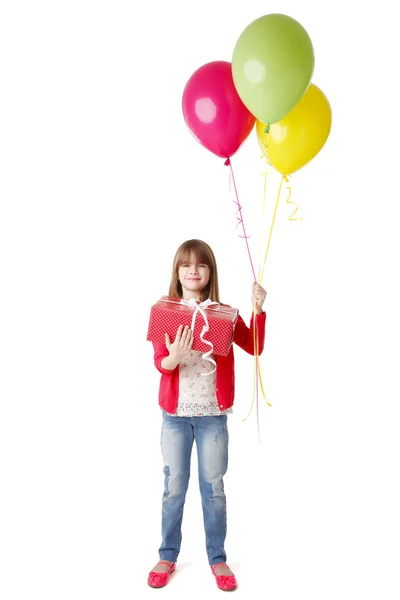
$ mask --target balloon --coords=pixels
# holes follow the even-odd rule
[[[182,101],[182,108],[186,125],[197,140],[210,151],[222,158],[229,158],[235,153],[247,138],[254,126],[255,118],[244,105],[239,96],[233,83],[231,63],[224,61],[216,61],[205,64],[195,71],[188,81],[184,89]]]
[[[241,34],[234,48],[232,60],[232,68],[234,83],[239,95],[246,106],[258,120],[270,124],[280,120],[297,104],[309,85],[314,69],[314,53],[312,43],[305,29],[294,18],[281,14],[270,14],[254,20]]]
[[[314,84],[310,84],[307,90],[297,105],[282,120],[270,126],[269,133],[265,133],[266,124],[260,121],[256,121],[256,132],[260,146],[263,150],[267,149],[268,160],[277,171],[284,175],[288,175],[296,171],[306,164],[317,155],[324,145],[330,133],[332,115],[330,105],[324,93]]]

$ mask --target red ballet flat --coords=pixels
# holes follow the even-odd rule
[[[158,565],[159,564],[165,564],[170,566],[169,570],[165,572],[158,572],[150,571],[148,578],[148,586],[155,588],[160,588],[165,586],[168,582],[169,577],[175,569],[175,563],[170,564],[169,562],[165,561],[159,561]]]
[[[215,567],[220,566],[227,566],[226,563],[219,563],[211,567],[212,572],[216,578],[216,582],[219,589],[225,591],[232,591],[237,587],[237,583],[234,575],[217,575],[214,570]]]

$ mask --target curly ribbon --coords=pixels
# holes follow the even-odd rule
[[[294,217],[299,208],[296,202],[290,200],[292,194],[292,190],[290,185],[289,187],[289,177],[284,175],[283,178],[286,184],[286,190],[288,191],[288,195],[286,199],[286,204],[291,204],[295,206],[294,210],[288,218],[291,221],[302,220],[302,217]]]
[[[218,303],[209,299],[199,303],[194,299],[187,300],[181,299],[180,303],[192,309],[193,311],[191,326],[192,331],[194,331],[195,324],[197,315],[200,313],[204,320],[204,324],[200,336],[201,341],[206,345],[210,346],[210,350],[202,354],[202,358],[214,365],[213,370],[200,375],[207,376],[216,372],[216,361],[209,356],[213,353],[214,346],[212,342],[204,338],[205,333],[209,332],[209,324],[207,316],[203,310],[213,305],[221,306]]]

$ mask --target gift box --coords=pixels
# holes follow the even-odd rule
[[[211,351],[211,346],[203,342],[201,337],[213,344],[212,353],[218,355],[226,356],[232,346],[234,330],[238,316],[238,310],[233,308],[215,303],[208,307],[209,301],[199,303],[171,297],[164,296],[151,307],[147,338],[148,341],[157,342],[165,344],[165,332],[169,335],[172,343],[175,338],[177,330],[180,325],[192,327],[193,316],[195,318],[193,334],[194,338],[192,349],[203,352]],[[202,330],[208,323],[208,331]]]

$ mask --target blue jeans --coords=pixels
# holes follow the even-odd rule
[[[228,435],[226,415],[195,417],[182,417],[170,416],[164,410],[161,439],[161,446],[164,464],[165,481],[162,502],[162,541],[159,551],[160,559],[176,562],[180,549],[182,537],[181,530],[185,498],[189,483],[191,454],[194,440],[196,441],[198,458],[199,485],[201,494],[208,560],[210,565],[227,561],[224,546],[226,534],[226,499],[224,491],[223,478],[227,470],[228,460]]]

